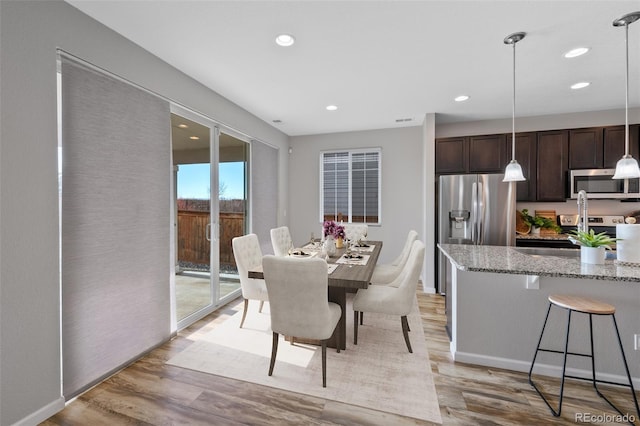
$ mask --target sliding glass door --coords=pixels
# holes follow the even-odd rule
[[[247,233],[247,143],[220,131],[214,123],[188,111],[174,108],[171,117],[174,174],[175,300],[175,309],[178,328],[183,328],[212,311],[219,305],[239,295],[240,287],[231,246],[231,238]]]

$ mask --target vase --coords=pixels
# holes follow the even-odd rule
[[[531,234],[535,235],[539,235],[540,233],[540,228],[538,227],[532,226],[531,230]]]
[[[344,246],[344,241],[342,237],[338,237],[336,241],[336,248],[339,249],[343,248]]]
[[[330,257],[334,256],[336,252],[336,241],[331,237],[327,237],[324,242],[323,246],[324,250],[327,254]]]
[[[589,247],[583,246],[580,248],[581,252],[581,262],[589,264],[604,264],[606,256],[605,247]]]

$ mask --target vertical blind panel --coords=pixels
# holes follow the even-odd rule
[[[144,91],[62,57],[62,305],[63,393],[67,400],[81,392],[115,370],[170,337],[169,239],[170,225],[170,116],[168,103]]]
[[[341,218],[348,220],[349,206],[349,152],[323,153],[323,204],[324,218],[337,220]]]
[[[270,237],[270,229],[277,227],[278,180],[278,150],[266,144],[256,141],[252,141],[251,146],[252,151],[250,167],[251,167],[251,184],[250,189],[252,204],[252,209],[251,213],[252,221],[252,232],[257,235],[260,243],[263,254],[273,254],[273,250]]]

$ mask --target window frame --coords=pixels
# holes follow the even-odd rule
[[[324,159],[326,154],[348,154],[348,204],[347,223],[361,223],[369,225],[382,225],[382,147],[373,147],[371,148],[346,149],[338,150],[326,150],[320,151],[319,160],[319,215],[320,223],[325,222],[324,200],[325,202],[324,181]],[[377,182],[377,222],[352,222],[353,212],[353,208],[352,204],[353,198],[353,187],[352,183],[353,173],[353,158],[354,154],[365,154],[372,153],[377,154],[378,171]],[[365,201],[367,194],[365,191]]]

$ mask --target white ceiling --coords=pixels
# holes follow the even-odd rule
[[[300,1],[164,1],[66,0],[74,6],[290,136],[419,125],[425,113],[436,113],[436,123],[508,118],[512,115],[512,48],[502,42],[506,35],[519,31],[527,32],[526,38],[517,44],[517,116],[534,116],[561,113],[624,108],[624,27],[612,27],[612,21],[627,13],[640,10],[640,1],[530,1],[522,0],[500,1]],[[640,21],[629,26],[630,70],[630,107],[640,106]],[[281,48],[273,42],[278,33],[290,33],[297,39],[293,47]],[[566,60],[562,54],[580,45],[592,48],[588,55]],[[592,82],[587,89],[571,90],[568,86],[579,81]],[[462,93],[472,97],[461,104],[452,99]],[[340,107],[335,112],[324,110],[329,103]],[[414,119],[397,124],[396,119]]]

